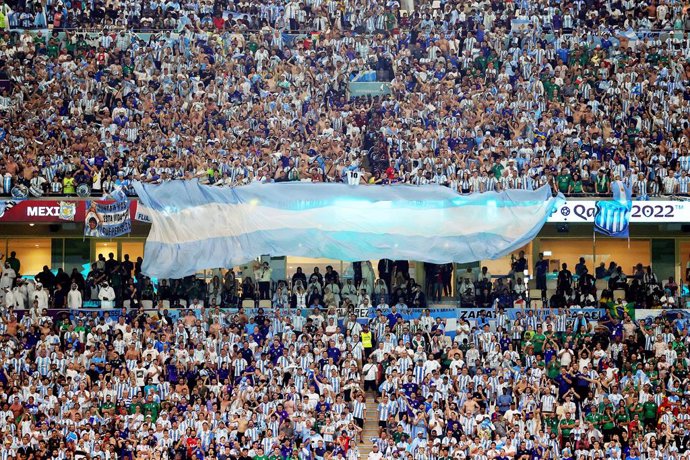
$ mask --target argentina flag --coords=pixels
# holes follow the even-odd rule
[[[631,199],[632,191],[631,187],[618,179],[611,184],[613,195],[613,200],[609,201],[597,201],[594,219],[594,229],[598,232],[611,237],[627,238],[629,235],[629,228],[630,216],[632,205]]]
[[[147,239],[142,270],[148,276],[162,278],[187,276],[201,270],[240,265],[266,254],[277,256],[299,256],[352,261],[387,258],[437,263],[474,261],[501,257],[522,247],[534,238],[563,197],[554,197],[547,186],[534,191],[514,190],[467,195],[459,195],[448,188],[439,186],[350,186],[346,184],[285,183],[255,184],[233,188],[221,188],[200,184],[196,181],[171,181],[159,185],[135,183],[135,189],[151,220],[151,229]]]

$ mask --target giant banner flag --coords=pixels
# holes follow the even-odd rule
[[[329,258],[350,261],[384,258],[412,260],[436,263],[465,262],[501,257],[523,246],[536,236],[562,197],[554,198],[547,186],[535,191],[514,190],[461,196],[442,186],[349,186],[345,184],[284,183],[256,184],[234,188],[221,188],[202,185],[195,181],[173,181],[157,185],[136,183],[135,188],[148,213],[152,225],[145,248],[143,272],[149,276],[162,278],[187,276],[203,269],[241,265],[263,254]]]

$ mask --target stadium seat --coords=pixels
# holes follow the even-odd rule
[[[541,299],[542,297],[542,290],[538,289],[529,289],[529,295],[530,299]]]
[[[530,307],[533,308],[540,309],[544,307],[544,304],[542,300],[540,299],[531,299],[530,302]]]
[[[598,279],[597,281],[596,279],[595,286],[598,291],[600,291],[606,289],[608,289],[608,281],[603,279]]]
[[[259,301],[259,308],[261,308],[268,309],[272,307],[272,303],[271,300],[264,299]]]
[[[244,299],[242,302],[242,308],[254,308],[255,306],[255,301],[252,299]]]

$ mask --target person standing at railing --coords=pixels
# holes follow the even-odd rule
[[[298,23],[297,18],[300,7],[299,3],[295,0],[292,0],[286,4],[284,12],[285,18],[288,20],[290,32],[296,32],[298,29]]]
[[[113,302],[116,300],[115,291],[110,285],[108,281],[103,281],[100,286],[98,293],[98,298],[101,302],[105,301],[108,302]]]
[[[3,0],[0,4],[0,30],[10,30],[10,16],[13,12],[12,8],[5,2]]]
[[[36,307],[39,311],[45,308],[49,308],[49,295],[48,288],[44,288],[43,283],[36,283],[36,288],[31,296],[30,306],[34,304],[34,300],[38,302]]]
[[[5,261],[4,267],[0,276],[0,293],[5,289],[10,290],[13,286],[17,275],[15,271],[10,265],[9,261]]]
[[[254,275],[259,287],[259,299],[262,300],[266,299],[270,299],[270,287],[272,272],[268,262],[264,262],[254,271]]]

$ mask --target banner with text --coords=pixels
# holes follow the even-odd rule
[[[644,320],[653,320],[656,318],[661,316],[670,319],[677,319],[679,314],[682,320],[686,321],[690,320],[690,310],[684,309],[636,309],[635,312],[635,321]]]
[[[140,204],[139,204],[136,211],[135,215],[135,219],[142,222],[151,223],[151,220],[148,214],[148,212],[145,206]]]
[[[90,237],[112,238],[131,232],[131,222],[129,206],[129,201],[116,202],[107,204],[95,201],[86,201],[85,204],[86,209],[84,221],[85,225],[84,230],[84,235]]]
[[[457,321],[458,315],[455,307],[434,307],[429,308],[431,318],[441,318],[445,324],[445,330],[449,336],[454,337],[457,326]],[[379,307],[371,307],[366,311],[363,309],[356,309],[355,313],[358,317],[358,322],[365,324],[369,323],[372,319],[376,317],[376,311]],[[420,318],[424,313],[425,309],[402,309],[398,308],[397,311],[406,321],[411,321]],[[391,309],[386,309],[381,312],[386,316],[391,313]]]
[[[637,201],[632,203],[630,214],[630,223],[686,223],[690,222],[690,202],[676,201]],[[596,211],[596,200],[578,200],[574,201],[567,201],[557,206],[547,220],[550,223],[594,223]]]
[[[568,324],[572,325],[580,313],[587,321],[598,321],[605,315],[605,309],[595,308],[585,308],[575,309],[572,308],[565,310],[568,316]],[[557,309],[551,309],[509,308],[504,311],[510,320],[515,320],[520,313],[524,316],[531,314],[535,316],[541,321],[550,315],[559,313]],[[496,310],[465,308],[460,308],[456,310],[458,320],[465,320],[474,325],[481,312],[485,312],[485,316],[489,318],[491,322],[496,318]]]
[[[83,222],[88,208],[84,206],[83,201],[74,199],[52,200],[26,200],[22,201],[0,200],[0,223],[21,223],[25,222],[34,223],[53,223],[58,224],[66,221]],[[138,202],[133,199],[130,203],[130,216],[133,220],[135,218],[143,222],[147,222],[145,208],[141,214],[138,209]],[[99,201],[99,203],[109,203],[113,201]]]

